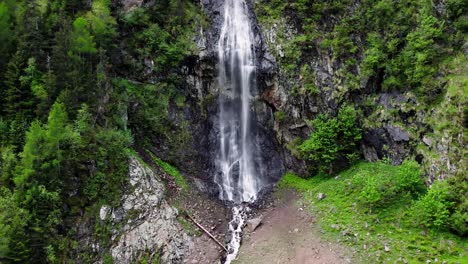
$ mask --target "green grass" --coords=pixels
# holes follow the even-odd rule
[[[175,183],[184,191],[188,191],[189,189],[189,185],[187,179],[180,173],[178,169],[167,163],[163,161],[150,152],[149,153],[154,162],[160,166],[166,173],[173,177]]]
[[[468,257],[465,252],[468,246],[467,240],[443,230],[425,229],[416,226],[410,213],[412,204],[416,199],[414,192],[399,192],[387,199],[386,203],[374,207],[370,207],[362,201],[361,189],[356,184],[362,176],[386,179],[395,175],[402,174],[403,166],[393,166],[382,163],[370,163],[362,162],[342,173],[337,178],[321,175],[308,179],[304,179],[291,173],[285,175],[279,184],[280,188],[294,188],[301,194],[311,213],[316,216],[321,227],[325,232],[324,237],[332,241],[337,241],[353,247],[357,250],[358,257],[367,263],[416,263],[426,263],[427,260],[450,263],[468,263]],[[316,197],[318,193],[325,193],[327,197],[319,202]],[[389,252],[385,252],[385,246],[389,248]]]

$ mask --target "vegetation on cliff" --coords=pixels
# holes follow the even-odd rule
[[[142,140],[148,136],[167,137],[179,143],[174,136],[183,126],[175,127],[167,118],[169,105],[182,106],[184,101],[175,88],[180,82],[180,65],[185,58],[196,51],[193,39],[196,28],[202,19],[198,7],[189,1],[159,1],[151,6],[128,9],[115,1],[105,0],[84,1],[80,0],[26,1],[0,0],[0,242],[0,263],[62,263],[77,260],[91,261],[93,252],[90,248],[82,248],[77,236],[80,222],[86,223],[91,231],[96,222],[96,230],[102,229],[96,221],[100,204],[116,205],[128,181],[128,157],[133,154],[134,138]],[[109,232],[96,231],[96,237],[109,236]]]
[[[261,0],[254,3],[259,22],[266,28],[276,32],[270,48],[279,63],[280,75],[292,83],[285,96],[289,101],[274,113],[278,126],[288,127],[288,122],[304,123],[308,134],[298,138],[288,147],[313,170],[334,174],[361,158],[359,146],[368,131],[385,126],[405,128],[408,134],[408,152],[397,167],[384,163],[360,163],[343,172],[336,181],[330,175],[304,179],[288,174],[281,183],[301,190],[311,202],[311,210],[323,216],[323,228],[348,243],[371,249],[376,259],[397,261],[400,257],[415,262],[425,261],[428,257],[458,261],[466,246],[468,214],[465,134],[467,126],[467,66],[466,62],[467,2],[462,0],[433,1],[351,0],[327,1],[290,0]],[[165,156],[146,155],[169,174],[181,189],[186,190],[190,187],[183,175],[165,161],[178,161],[178,151],[190,151],[191,132],[186,119],[187,93],[183,77],[184,66],[199,53],[194,38],[206,20],[197,1],[185,0],[144,1],[144,6],[109,0],[0,0],[0,263],[56,263],[91,262],[97,259],[112,260],[106,248],[110,240],[110,228],[98,219],[99,207],[104,204],[112,206],[119,202],[128,180],[128,158],[138,150],[142,152],[157,145]],[[400,95],[404,102],[393,108],[378,103],[383,93]],[[316,58],[325,58],[332,70],[326,82],[321,81]],[[301,102],[313,102],[303,104],[297,121],[288,107]],[[317,202],[309,195],[320,191],[328,194],[325,200]],[[211,95],[197,104],[203,105],[215,97]],[[98,250],[91,249],[92,242],[105,247]],[[79,239],[89,235],[94,237],[82,243]],[[376,159],[391,160],[384,156],[376,154]],[[95,234],[86,233],[81,227],[86,227]],[[317,103],[323,94],[326,102]],[[422,183],[433,184],[429,189]],[[391,153],[386,144],[383,149]]]

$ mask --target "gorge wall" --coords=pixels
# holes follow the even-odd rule
[[[424,3],[413,5],[407,8],[418,14],[400,27],[402,36],[397,38],[401,46],[392,54],[383,54],[381,60],[386,56],[403,56],[404,52],[423,53],[417,50],[408,51],[411,36],[419,36],[421,30],[430,30],[421,23],[424,16],[435,18],[432,24],[425,26],[438,30],[435,34],[419,37],[439,49],[432,53],[433,59],[398,66],[412,69],[423,68],[421,80],[410,81],[416,73],[398,73],[401,84],[393,86],[389,84],[393,76],[385,67],[370,63],[373,31],[381,31],[380,38],[385,42],[391,41],[390,31],[385,31],[384,23],[377,20],[385,10],[366,2],[341,1],[334,4],[312,5],[306,4],[302,6],[274,1],[257,1],[248,3],[256,13],[250,13],[254,26],[259,88],[256,105],[263,134],[262,148],[271,161],[270,168],[276,173],[271,180],[278,179],[284,170],[273,164],[284,164],[285,168],[304,174],[308,173],[308,166],[298,155],[294,155],[295,147],[313,131],[307,122],[323,112],[335,117],[341,106],[352,105],[358,112],[360,125],[364,129],[360,149],[363,157],[369,161],[387,159],[393,164],[399,164],[406,158],[416,159],[425,168],[428,182],[454,174],[465,166],[462,161],[463,154],[465,121],[463,116],[466,103],[466,96],[460,96],[463,92],[448,87],[466,85],[466,81],[449,76],[463,76],[463,67],[459,64],[466,54],[449,51],[454,47],[463,47],[463,39],[457,38],[446,42],[441,36],[454,30],[454,24],[442,25],[441,20],[455,21],[458,17],[454,16],[450,4],[437,3],[433,5]],[[207,1],[201,3],[209,21],[208,26],[200,29],[196,40],[200,51],[186,66],[187,82],[184,89],[191,106],[186,119],[191,125],[193,149],[197,150],[190,169],[207,181],[214,171],[212,163],[214,135],[209,133],[216,122],[217,104],[217,58],[215,45],[219,37],[221,20],[220,11],[222,1]],[[358,31],[357,27],[373,24],[368,30]],[[440,64],[442,58],[452,58],[450,63]],[[374,17],[367,20],[357,18],[365,15]],[[305,16],[310,16],[313,22],[305,22]],[[454,111],[443,113],[448,106]],[[396,15],[405,8],[397,7]],[[350,23],[357,24],[354,32]],[[351,29],[343,31],[346,24]],[[382,53],[390,53],[383,48]]]
[[[311,174],[310,165],[297,152],[297,146],[314,132],[308,121],[322,114],[336,116],[342,106],[351,106],[356,109],[363,136],[359,146],[361,157],[369,161],[385,160],[395,166],[407,159],[414,159],[424,167],[427,182],[450,177],[463,178],[465,149],[466,109],[466,89],[467,85],[465,65],[467,46],[460,36],[446,42],[442,36],[454,30],[456,21],[460,15],[453,15],[449,4],[437,2],[433,5],[426,3],[410,5],[408,10],[417,14],[397,29],[386,29],[382,17],[394,15],[396,20],[405,7],[399,5],[392,15],[390,7],[375,6],[367,1],[338,1],[334,3],[294,5],[288,1],[248,1],[255,40],[258,92],[254,94],[260,132],[260,146],[271,183],[276,182],[287,169],[307,176]],[[220,35],[223,0],[202,0],[200,4],[208,22],[198,27],[194,39],[198,48],[196,52],[186,58],[181,69],[184,80],[177,89],[186,98],[183,107],[169,104],[169,118],[172,123],[182,124],[188,135],[182,147],[174,147],[166,141],[156,138],[150,150],[178,167],[188,176],[192,177],[199,188],[216,196],[218,189],[212,182],[216,170],[214,162],[218,148],[216,131],[219,115],[218,57],[216,45]],[[394,73],[389,65],[384,65],[384,59],[409,56],[409,62],[402,59],[401,69]],[[421,41],[436,46],[438,50],[424,55],[412,42]],[[417,54],[434,57],[420,62],[416,60]],[[391,30],[400,30],[401,35],[397,37],[390,34]],[[392,41],[398,42],[396,49],[391,50]],[[417,74],[422,74],[421,79],[413,80]],[[411,72],[422,67],[422,73]],[[398,78],[398,86],[391,82]],[[433,34],[424,35],[434,29]],[[445,26],[443,20],[450,21]],[[449,62],[441,64],[443,59]],[[348,165],[344,161],[341,167]],[[146,67],[151,68],[151,62]]]

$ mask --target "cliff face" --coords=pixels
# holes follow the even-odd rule
[[[347,31],[343,29],[361,14],[375,7],[363,6],[368,1],[332,1],[344,5],[304,7],[309,13],[286,1],[247,1],[251,11],[249,15],[254,27],[258,90],[253,92],[257,121],[259,125],[258,140],[270,183],[274,183],[289,169],[304,175],[310,175],[309,165],[297,155],[297,145],[314,132],[307,122],[320,114],[335,116],[343,105],[351,105],[357,110],[363,137],[359,147],[363,158],[369,161],[386,160],[393,164],[400,164],[405,159],[416,159],[425,169],[428,183],[438,178],[462,177],[466,167],[463,159],[466,155],[465,144],[467,89],[466,43],[460,54],[457,50],[462,46],[459,37],[447,44],[438,37],[429,37],[425,40],[448,52],[444,58],[447,63],[425,61],[422,66],[438,64],[430,77],[437,87],[428,91],[435,99],[428,103],[419,89],[423,84],[406,83],[397,88],[387,88],[392,72],[383,65],[385,60],[400,56],[400,51],[418,34],[419,22],[401,32],[404,36],[398,36],[397,51],[390,51],[371,66],[366,64],[373,54],[371,39],[365,31]],[[184,58],[183,66],[175,72],[183,80],[174,90],[182,99],[182,103],[170,101],[163,110],[168,113],[165,119],[169,124],[162,136],[146,131],[158,124],[136,123],[138,109],[148,110],[143,99],[125,101],[125,121],[133,122],[137,148],[144,148],[142,152],[150,151],[179,168],[185,175],[197,178],[194,185],[213,195],[218,191],[213,183],[217,146],[218,98],[217,42],[220,34],[222,0],[200,0],[208,24],[197,27],[197,32],[192,32],[198,51]],[[117,207],[102,206],[97,221],[108,228],[109,243],[100,246],[92,240],[91,224],[84,222],[81,234],[84,252],[90,249],[100,257],[106,252],[117,262],[127,263],[145,258],[149,260],[160,259],[164,263],[178,263],[185,259],[192,245],[191,239],[177,221],[178,211],[167,202],[164,186],[157,175],[138,160],[131,158],[130,163],[129,186]],[[113,63],[138,85],[159,84],[153,59],[132,57],[130,49],[124,41]],[[125,11],[152,6],[153,1],[120,1]],[[443,21],[448,15],[447,7],[441,2],[432,7],[435,17]],[[134,72],[126,73],[125,60],[141,63]],[[386,22],[381,22],[383,27],[371,30],[380,31],[380,38],[390,42],[387,30],[383,28]],[[151,94],[153,101],[164,100],[157,95]],[[449,22],[444,31],[454,30]]]
[[[447,88],[457,79],[462,78],[457,85],[465,86],[463,67],[457,60],[463,60],[465,55],[456,52],[464,41],[457,36],[448,42],[442,39],[442,34],[454,34],[455,28],[449,5],[437,2],[432,6],[412,5],[410,11],[418,13],[406,25],[396,29],[385,29],[385,23],[397,22],[401,13],[408,12],[401,6],[383,8],[367,2],[339,1],[334,4],[312,5],[299,8],[297,4],[265,1],[248,2],[252,11],[250,15],[254,28],[256,44],[258,90],[255,94],[255,105],[261,130],[261,145],[272,181],[278,179],[286,168],[304,174],[309,174],[308,165],[295,154],[296,146],[310,135],[313,130],[307,123],[321,113],[336,116],[342,106],[351,104],[358,112],[360,125],[363,129],[363,138],[359,146],[363,158],[369,161],[385,159],[395,165],[407,158],[415,159],[425,167],[428,182],[454,174],[458,168],[464,168],[462,160],[464,129],[464,108],[467,96],[460,96],[460,91]],[[211,184],[214,171],[214,157],[217,150],[215,129],[218,117],[217,44],[220,32],[222,0],[202,0],[201,5],[209,23],[200,28],[195,40],[200,53],[187,59],[183,71],[185,82],[179,88],[186,98],[186,105],[182,110],[174,108],[169,111],[174,123],[186,122],[190,131],[190,148],[173,149],[156,140],[160,147],[152,150],[180,167],[188,174],[202,179],[213,194],[217,190]],[[425,30],[423,20],[425,16],[436,19],[431,29],[441,29],[440,35],[419,37],[439,50],[428,55],[412,49],[411,42]],[[373,58],[373,30],[388,47],[392,41],[399,43],[395,51],[382,50],[384,54],[374,64],[367,62]],[[398,58],[408,56],[410,61],[403,65],[396,76],[385,62],[385,58],[393,63],[391,56]],[[429,67],[428,71],[422,71],[423,79],[414,82],[415,69]],[[420,64],[415,61],[418,54],[435,57]],[[392,13],[395,21],[383,22],[385,11],[390,20]],[[390,83],[395,76],[401,79],[397,86]],[[441,114],[448,105],[454,110],[447,114]],[[399,35],[394,36],[394,30],[400,30]]]
[[[274,126],[277,138],[284,145],[294,152],[294,145],[308,137],[313,129],[306,124],[322,112],[335,116],[342,105],[353,105],[358,111],[360,124],[363,129],[363,138],[360,145],[362,156],[369,161],[387,159],[393,164],[401,164],[404,159],[416,159],[425,169],[428,182],[454,175],[467,167],[463,162],[465,124],[463,115],[467,100],[463,93],[466,89],[466,66],[460,64],[460,60],[466,60],[466,44],[459,55],[456,51],[464,41],[454,38],[451,43],[435,36],[426,37],[425,41],[439,50],[421,65],[414,60],[401,78],[403,86],[399,88],[389,85],[392,73],[381,60],[369,74],[367,62],[374,56],[372,46],[373,29],[377,30],[377,37],[384,43],[393,37],[389,27],[373,25],[371,23],[392,23],[398,20],[398,12],[406,12],[402,6],[386,7],[388,12],[394,12],[393,17],[369,18],[365,14],[378,15],[379,8],[365,1],[339,1],[335,4],[302,5],[273,1],[257,1],[255,5],[260,27],[265,36],[269,49],[279,63],[274,74],[274,84],[263,91],[263,96],[277,112]],[[400,43],[391,56],[409,56],[406,51],[422,26],[419,21],[425,16],[430,17],[435,21],[433,28],[440,27],[442,34],[453,34],[455,29],[450,18],[450,3],[437,2],[433,5],[416,7],[412,10],[418,13],[412,29],[401,28],[396,41]],[[418,67],[433,67],[433,72],[428,71],[424,74],[436,88],[432,89],[428,83],[414,83],[404,80],[412,78],[408,73]],[[284,155],[288,168],[304,173],[306,166],[291,155]],[[438,56],[450,62],[444,64]],[[428,16],[424,8],[430,9]]]
[[[167,189],[163,183],[162,178],[167,177],[159,167],[151,168],[139,159],[132,157],[129,161],[129,183],[120,201],[114,206],[104,204],[100,208],[94,224],[86,216],[78,222],[78,247],[74,250],[77,263],[86,263],[90,262],[105,263],[111,259],[116,263],[132,263],[142,261],[168,263],[180,263],[189,257],[189,252],[193,247],[192,237],[189,236],[179,220],[180,215],[178,210],[169,203],[167,195]]]

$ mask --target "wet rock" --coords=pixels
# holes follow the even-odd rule
[[[260,216],[255,218],[247,220],[247,226],[250,232],[252,232],[254,231],[262,224],[263,216]]]

